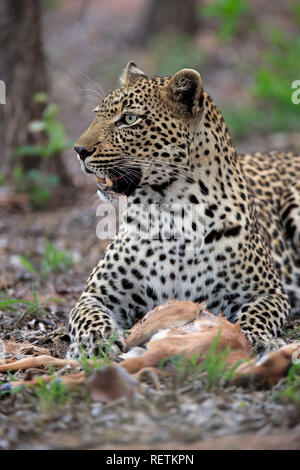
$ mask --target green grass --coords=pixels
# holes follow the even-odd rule
[[[285,384],[284,388],[278,392],[273,395],[273,399],[285,402],[294,404],[298,408],[300,409],[300,362],[292,365],[288,373]]]
[[[37,377],[38,384],[30,387],[33,391],[35,395],[39,399],[41,411],[46,414],[51,414],[60,410],[65,404],[76,396],[77,392],[81,391],[81,399],[89,400],[89,395],[84,387],[78,386],[78,390],[70,391],[56,374],[53,366],[48,366],[52,378],[50,382],[44,382],[41,377]],[[81,367],[86,373],[88,377],[101,368],[112,364],[110,357],[111,348],[116,339],[116,336],[112,336],[107,346],[104,349],[100,343],[99,348],[99,355],[88,358],[83,346],[81,349],[81,357],[78,361]],[[25,384],[6,390],[0,390],[0,397],[8,395],[13,395],[24,390]],[[16,380],[12,374],[8,370],[8,376],[12,382]],[[0,386],[5,384],[0,382]]]
[[[99,348],[98,355],[90,356],[92,357],[87,357],[86,350],[85,352],[84,346],[81,346],[81,357],[78,361],[81,367],[86,373],[89,377],[94,371],[99,369],[104,366],[108,366],[112,364],[112,361],[110,355],[112,347],[116,340],[117,336],[116,334],[110,338],[108,343],[104,348],[100,341],[99,344]]]
[[[16,314],[20,313],[20,307],[25,307],[25,315],[46,315],[47,313],[45,309],[48,306],[44,303],[45,302],[41,303],[39,295],[34,289],[32,289],[33,299],[32,301],[27,300],[23,299],[10,299],[6,291],[0,291],[0,311],[9,311]],[[49,298],[47,303],[52,302],[61,303],[62,301],[61,299]]]
[[[5,311],[10,311],[14,313],[19,313],[14,307],[16,305],[22,305],[26,307],[26,312],[29,314],[46,314],[46,312],[41,305],[38,293],[33,289],[33,301],[29,301],[24,299],[12,299],[8,298],[8,294],[5,292],[0,292],[0,310]],[[51,299],[51,301],[59,301],[56,299]]]
[[[85,372],[88,377],[93,374],[94,370],[98,370],[102,367],[99,361],[99,357],[95,356],[87,357],[86,351],[85,350],[83,346],[81,348],[81,355],[80,359],[78,359],[80,366]]]
[[[225,351],[218,350],[217,346],[220,339],[221,331],[218,334],[212,343],[203,361],[199,363],[199,357],[196,353],[189,359],[181,355],[176,356],[160,361],[159,367],[162,368],[169,363],[173,364],[177,369],[177,376],[179,383],[183,383],[187,380],[195,380],[201,377],[204,381],[205,390],[209,391],[225,386],[232,378],[237,368],[243,361],[239,361],[231,367],[227,361],[230,350],[230,346],[227,347]]]
[[[62,380],[54,375],[50,382],[43,382],[42,377],[37,377],[38,385],[33,388],[35,395],[39,398],[41,411],[47,413],[55,411],[59,411],[64,404],[73,397],[73,394],[68,391]]]
[[[229,366],[227,361],[230,350],[230,345],[228,345],[225,351],[218,350],[217,347],[221,334],[221,330],[212,343],[210,348],[205,357],[204,361],[200,366],[202,371],[205,372],[205,385],[207,390],[209,391],[214,388],[219,386],[223,386],[229,382],[232,378],[237,368],[243,361],[239,361],[235,364],[233,366]]]
[[[63,272],[67,271],[70,267],[72,263],[72,257],[70,253],[64,250],[60,250],[53,244],[46,240],[45,245],[42,262],[42,272],[44,277],[48,277],[49,274],[57,273],[61,271]]]
[[[169,358],[162,359],[159,363],[159,368],[162,369],[169,364],[175,367],[176,371],[176,379],[179,384],[183,384],[187,379],[191,380],[196,377],[200,374],[198,362],[199,355],[195,354],[189,359],[182,355],[176,355]]]
[[[42,277],[40,278],[47,279],[51,274],[55,274],[61,272],[66,272],[71,266],[73,262],[72,255],[68,251],[62,250],[57,247],[52,243],[45,239],[44,250],[41,257],[40,268],[39,270],[32,264],[28,257],[24,255],[20,256],[20,259],[23,265],[29,272],[37,277]]]

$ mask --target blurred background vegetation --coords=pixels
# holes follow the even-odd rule
[[[195,68],[201,73],[205,89],[211,94],[226,118],[238,151],[261,151],[273,149],[300,151],[300,106],[292,103],[292,81],[300,79],[300,3],[292,0],[142,0],[2,0],[0,6],[0,78],[6,82],[7,90],[6,105],[0,105],[2,151],[0,165],[0,200],[17,201],[15,195],[26,195],[28,204],[36,211],[62,201],[68,192],[88,185],[88,180],[81,172],[72,150],[73,143],[93,118],[92,110],[103,96],[117,86],[120,73],[131,58],[149,75],[170,75],[184,67]]]

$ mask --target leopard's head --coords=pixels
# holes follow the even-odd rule
[[[139,186],[152,185],[164,185],[177,175],[186,176],[185,170],[189,165],[190,146],[193,141],[198,124],[201,119],[203,104],[203,96],[201,78],[197,71],[189,69],[180,70],[172,77],[160,77],[148,78],[133,62],[129,62],[120,81],[121,86],[108,95],[95,109],[96,116],[86,131],[78,140],[74,148],[77,153],[84,171],[95,175],[100,193],[117,193],[129,196]]]

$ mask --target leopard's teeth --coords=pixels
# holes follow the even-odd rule
[[[102,184],[106,183],[107,187],[111,188],[113,185],[114,184],[112,179],[108,176],[102,177],[102,178],[96,175],[94,175],[95,179],[98,184]]]
[[[105,178],[102,178],[96,175],[94,175],[95,179],[97,183],[102,184],[105,182]]]
[[[106,176],[105,179],[106,183],[108,187],[112,187],[113,186],[113,182],[109,176]]]

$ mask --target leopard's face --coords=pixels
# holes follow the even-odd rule
[[[161,185],[172,179],[175,175],[184,174],[184,169],[189,163],[189,144],[201,113],[201,101],[202,89],[200,76],[196,71],[185,69],[177,73],[171,78],[147,78],[131,61],[126,69],[123,85],[114,91],[104,99],[95,110],[97,115],[87,130],[78,140],[75,146],[84,171],[95,175],[100,193],[119,193],[129,196],[138,186],[149,185]]]

